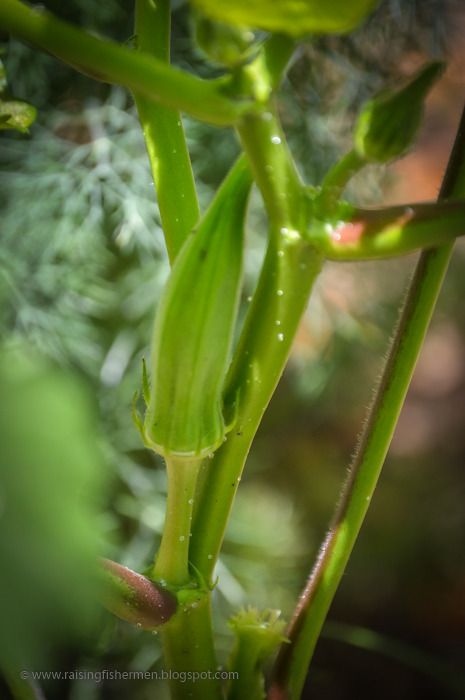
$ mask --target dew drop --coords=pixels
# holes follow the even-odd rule
[[[275,321],[275,325],[278,326],[282,325],[281,324],[281,322],[279,319]]]
[[[186,536],[182,535],[179,537],[179,541],[181,542],[185,541],[185,537]]]
[[[287,235],[289,231],[290,230],[286,227],[281,227],[280,229],[280,233],[283,235]]]
[[[280,250],[277,253],[278,257],[281,257],[281,259],[284,255],[284,251]]]
[[[284,335],[281,333],[280,333],[277,335],[278,341],[282,342],[284,339]]]
[[[262,115],[262,119],[265,121],[271,121],[272,119],[272,114],[269,112],[264,112]]]
[[[284,290],[278,289],[276,293],[278,297],[279,296],[283,296],[284,292],[282,291]]]
[[[212,560],[213,559],[213,555],[211,554],[210,554],[207,556],[208,560]]]
[[[281,144],[281,138],[277,135],[275,135],[271,137],[271,143],[275,145],[277,145]]]
[[[194,503],[194,499],[192,498],[191,497],[188,501],[188,504],[191,505]]]
[[[252,300],[252,296],[248,296],[246,300],[249,304]]]

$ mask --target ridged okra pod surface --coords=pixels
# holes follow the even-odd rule
[[[228,366],[241,286],[244,233],[244,222],[252,177],[244,160],[239,160],[227,177],[197,228],[189,236],[178,255],[156,313],[152,346],[152,391],[144,425],[145,439],[155,450],[166,457],[200,458],[212,452],[224,441],[225,425],[222,413],[222,396],[224,380]]]

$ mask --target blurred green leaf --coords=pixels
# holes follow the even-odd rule
[[[193,4],[207,16],[213,19],[241,26],[250,26],[270,31],[283,33],[298,37],[313,33],[320,34],[333,33],[337,34],[349,32],[357,26],[370,12],[376,4],[376,0],[328,0],[324,3],[319,0],[276,0],[272,3],[267,0],[236,0],[232,2],[228,0],[192,0]]]
[[[13,129],[27,134],[29,128],[35,120],[37,115],[37,110],[31,105],[23,101],[9,99],[5,100],[0,97],[0,130]],[[0,86],[2,76],[0,71]]]
[[[30,668],[41,661],[45,661],[56,644],[89,630],[95,612],[98,581],[95,558],[98,554],[97,526],[95,512],[104,471],[95,428],[94,409],[86,390],[75,378],[58,370],[17,346],[0,356],[0,387],[2,399],[0,411],[0,557],[2,572],[0,583],[0,665],[7,668],[21,667]]]
[[[0,59],[0,93],[3,92],[6,87],[7,83],[6,76],[6,72],[2,61]]]

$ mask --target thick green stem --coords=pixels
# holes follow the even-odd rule
[[[189,584],[190,578],[188,563],[188,557],[192,515],[196,484],[200,466],[200,462],[196,460],[188,460],[171,456],[166,461],[168,480],[168,492],[165,521],[161,544],[150,577],[155,580],[162,581],[173,587],[181,587]]]
[[[135,99],[148,151],[169,258],[173,262],[186,237],[196,224],[199,217],[199,209],[194,180],[180,113],[139,95],[135,93]],[[136,0],[135,27],[137,49],[144,53],[166,63],[170,61],[170,0],[159,0],[156,4],[151,0]]]
[[[304,191],[275,112],[270,105],[258,116],[244,119],[238,129],[239,134],[264,200],[270,223],[270,241],[260,277],[229,372],[225,395],[225,411],[234,417],[234,425],[226,442],[204,466],[206,472],[196,508],[190,554],[191,561],[209,581],[222,543],[226,525],[244,465],[254,436],[285,366],[298,325],[308,300],[313,283],[321,268],[322,256],[304,238],[307,222],[307,212]]]
[[[171,695],[171,700],[221,700],[222,696],[220,678],[217,665],[213,643],[209,592],[203,592],[198,594],[198,599],[181,609],[163,629],[161,636],[163,644],[165,669],[171,676],[169,680]]]
[[[227,385],[225,405],[235,417],[235,422],[226,442],[215,454],[213,460],[207,460],[204,467],[208,472],[195,516],[190,554],[191,560],[206,579],[210,579],[221,546],[225,528],[244,464],[254,436],[283,370],[313,283],[321,267],[321,259],[312,247],[298,239],[291,241],[281,233],[281,239],[272,236],[258,285],[236,350]]]
[[[95,79],[105,82],[120,84],[136,93],[157,101],[166,106],[184,111],[199,119],[215,124],[224,125],[236,123],[240,116],[251,108],[250,102],[229,99],[225,94],[228,82],[222,79],[213,81],[204,80],[167,65],[162,61],[104,39],[99,38],[55,17],[41,8],[29,7],[18,0],[0,0],[0,28],[52,54],[81,72]]]
[[[249,160],[257,184],[260,189],[268,214],[271,227],[274,232],[292,230],[301,233],[305,228],[304,217],[306,213],[303,206],[303,188],[293,160],[288,148],[284,133],[278,119],[274,105],[271,104],[258,115],[251,115],[243,119],[238,128],[238,132],[241,142]]]
[[[288,633],[291,643],[282,646],[275,668],[274,680],[269,696],[270,700],[299,700],[310,661],[324,621],[346,566],[369,506],[395,427],[434,308],[449,261],[453,244],[448,245],[423,253],[417,266],[389,355],[380,385],[352,466],[350,476],[344,487],[340,504],[304,591],[301,597]],[[441,199],[465,194],[465,116],[464,112],[440,196]]]

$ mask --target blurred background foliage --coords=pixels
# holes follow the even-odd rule
[[[57,464],[33,460],[37,448],[12,462],[11,451],[2,450],[1,503],[11,501],[33,526],[34,536],[9,525],[2,510],[1,556],[15,542],[23,554],[10,564],[18,602],[27,598],[24,579],[34,582],[30,606],[42,612],[25,623],[23,656],[57,669],[157,669],[160,654],[156,638],[100,613],[94,615],[94,628],[72,636],[73,616],[64,617],[63,626],[70,631],[66,644],[50,622],[50,595],[56,595],[54,557],[62,558],[63,584],[70,594],[63,610],[85,610],[91,596],[79,598],[66,576],[72,561],[65,540],[82,549],[83,562],[96,551],[141,571],[156,551],[163,522],[166,479],[161,461],[143,449],[130,417],[131,395],[139,385],[141,358],[147,354],[154,309],[168,269],[148,161],[132,100],[123,90],[91,82],[49,57],[3,36],[10,91],[38,107],[39,116],[28,137],[2,132],[0,144],[0,318],[4,358],[24,356],[42,380],[44,395],[36,399],[44,436],[92,414],[75,396],[92,394],[96,418],[79,444],[97,440],[99,451],[73,463],[57,448]],[[464,696],[458,670],[465,653],[465,507],[464,452],[465,388],[464,245],[459,243],[370,514],[337,596],[308,681],[308,696],[340,700],[370,697],[436,700]],[[219,584],[215,592],[223,664],[230,644],[226,636],[226,620],[241,604],[280,607],[287,618],[326,528],[376,381],[415,257],[397,261],[326,265],[296,340],[290,363],[257,437],[239,493],[218,570]],[[460,0],[384,0],[373,17],[351,37],[308,40],[301,46],[281,92],[280,110],[291,147],[308,182],[317,185],[328,167],[349,147],[352,123],[361,103],[387,82],[394,82],[428,58],[446,57],[450,68],[428,103],[427,118],[415,152],[389,168],[372,167],[356,178],[348,196],[362,204],[433,199],[437,193],[465,94],[463,57],[465,17]],[[239,150],[232,132],[185,120],[202,206],[206,205]],[[43,3],[63,17],[126,42],[132,38],[132,3],[128,0],[47,2]],[[154,696],[146,682],[67,682],[44,685],[47,700],[144,699]],[[203,76],[217,73],[193,46],[186,4],[177,2],[173,16],[173,61]],[[250,214],[243,312],[255,284],[266,238],[266,223],[256,192]],[[23,465],[36,471],[38,498],[49,501],[44,483],[51,483],[50,506],[62,533],[48,549],[40,575],[33,558],[26,567],[29,549],[38,555],[49,536],[42,511],[31,510]],[[20,398],[34,406],[19,384],[4,383],[1,428],[7,436]],[[66,506],[68,490],[87,496],[78,499],[76,519]],[[35,420],[27,414],[15,444],[31,440],[26,427]],[[61,401],[71,415],[45,410],[48,401]],[[8,626],[0,640],[4,653],[11,633]],[[41,638],[48,653],[32,654]]]

